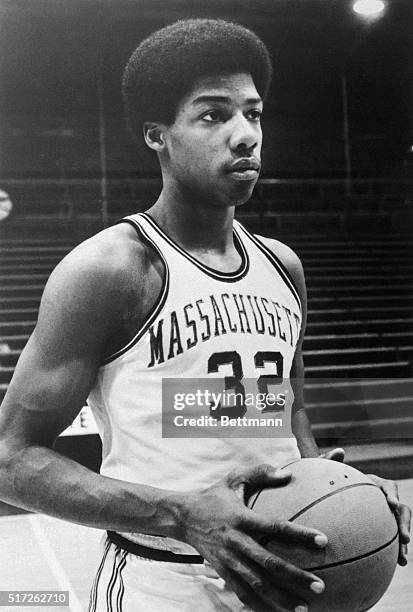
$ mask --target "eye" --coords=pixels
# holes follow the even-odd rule
[[[250,109],[252,110],[248,111],[247,116],[250,120],[255,121],[260,121],[262,113],[262,111],[258,109]]]
[[[202,116],[202,119],[208,122],[218,122],[223,119],[222,113],[218,110],[210,110]]]

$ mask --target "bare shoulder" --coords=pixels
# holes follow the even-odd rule
[[[305,282],[303,266],[298,256],[292,248],[278,240],[257,235],[257,237],[281,262],[286,268],[300,293],[305,292]]]
[[[123,276],[128,274],[129,269],[137,263],[144,267],[148,260],[148,249],[144,243],[139,240],[135,231],[129,224],[123,223],[104,230],[81,243],[72,250],[57,266],[56,271],[72,274],[76,277],[81,275],[92,276],[100,281],[108,278],[117,282],[122,281]]]
[[[139,298],[147,293],[147,287],[157,284],[152,280],[162,275],[157,269],[156,254],[139,239],[133,227],[126,223],[122,223],[102,231],[74,248],[57,266],[51,275],[46,285],[40,306],[38,322],[36,328],[37,334],[50,335],[51,329],[50,321],[55,322],[53,328],[61,327],[74,336],[87,338],[91,330],[102,339],[107,338],[119,330],[125,316],[137,302],[143,302]],[[140,315],[139,307],[145,308],[138,304],[136,308],[138,318]]]
[[[138,237],[134,229],[128,224],[122,223],[106,229],[81,243],[65,256],[52,273],[48,282],[48,288],[55,287],[60,291],[66,292],[75,289],[78,298],[90,292],[106,299],[119,301],[130,286],[145,280],[146,275],[153,264],[154,254]]]

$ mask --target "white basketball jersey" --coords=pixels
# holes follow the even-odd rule
[[[277,373],[288,379],[301,326],[301,306],[298,294],[285,267],[263,243],[234,220],[234,244],[241,258],[241,266],[235,272],[220,272],[200,262],[169,238],[149,215],[142,213],[124,219],[136,229],[138,239],[152,246],[158,253],[165,267],[162,290],[146,320],[134,338],[102,364],[88,402],[94,414],[103,445],[102,474],[109,477],[171,490],[182,491],[209,486],[236,468],[268,463],[278,466],[300,457],[295,438],[221,438],[162,438],[162,378],[200,378],[228,376],[234,373],[234,364],[227,364],[221,357],[223,353],[236,355],[243,377],[253,379],[265,373],[272,374],[277,367]],[[182,548],[173,540],[164,537],[165,545],[155,542],[154,546],[181,552]],[[269,353],[280,356],[277,363],[260,362],[259,355]],[[140,536],[139,542],[150,545],[150,536]]]

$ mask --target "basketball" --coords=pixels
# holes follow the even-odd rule
[[[397,522],[382,491],[368,476],[344,464],[320,458],[307,458],[288,464],[288,468],[292,473],[292,479],[285,487],[264,489],[256,493],[249,499],[248,506],[256,512],[270,519],[287,520],[322,531],[328,538],[327,547],[317,550],[266,539],[262,542],[268,550],[304,569],[313,572],[325,582],[326,588],[322,595],[310,595],[310,612],[363,612],[369,610],[383,595],[390,584],[397,565],[399,544]]]

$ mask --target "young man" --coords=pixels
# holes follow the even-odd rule
[[[48,281],[41,304],[37,326],[20,359],[1,412],[1,453],[0,488],[4,501],[109,531],[91,595],[90,610],[201,612],[247,610],[300,611],[325,587],[320,579],[269,553],[258,541],[263,534],[315,549],[326,545],[326,537],[320,532],[284,522],[264,520],[244,505],[244,497],[261,486],[288,486],[288,473],[279,473],[274,468],[301,456],[319,456],[302,404],[301,389],[296,385],[292,427],[296,437],[267,439],[219,438],[162,438],[161,419],[162,378],[228,376],[234,384],[263,375],[303,378],[301,351],[306,312],[305,286],[301,264],[293,252],[278,241],[254,237],[233,220],[235,207],[248,201],[259,175],[262,139],[260,118],[271,75],[271,63],[265,46],[253,33],[238,25],[214,20],[187,20],[160,30],[143,42],[132,56],[124,73],[124,95],[130,126],[159,157],[164,187],[157,201],[144,215],[134,215],[80,245],[60,263]],[[55,439],[71,422],[88,397],[103,439],[102,475],[95,474],[51,450]],[[398,502],[393,482],[380,481],[398,517],[403,545],[408,541],[409,510]],[[405,563],[405,549],[400,550],[400,563]],[[343,458],[339,450],[330,457]]]

